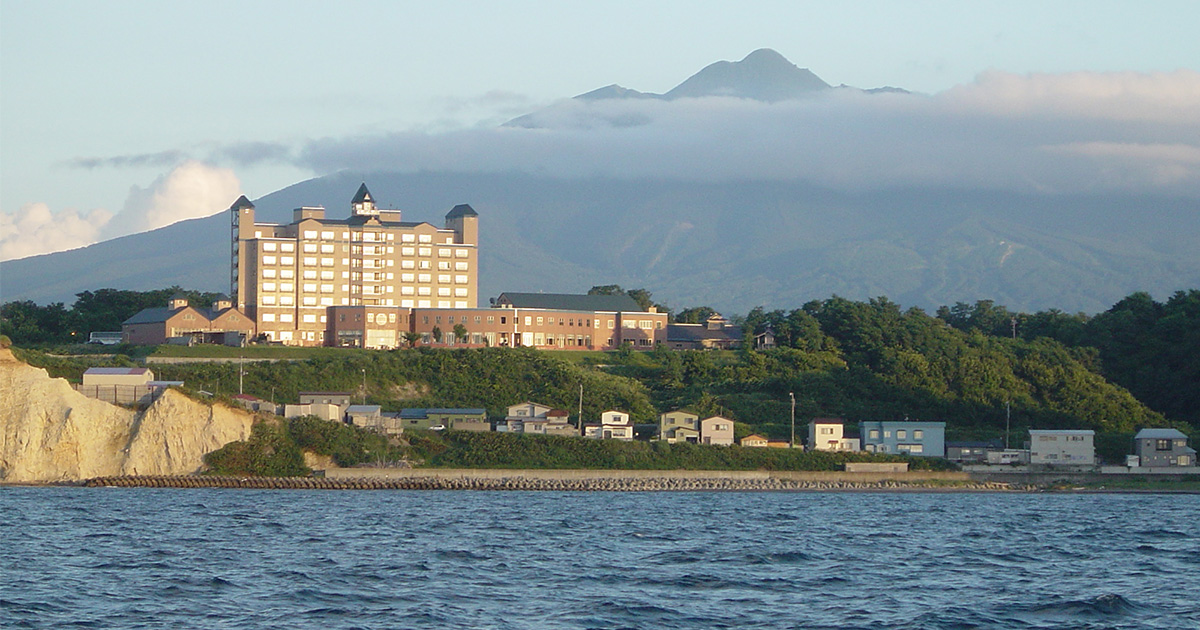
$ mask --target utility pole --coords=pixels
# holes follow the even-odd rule
[[[582,409],[583,395],[584,387],[581,381],[579,391],[578,414],[578,420],[580,435],[583,436],[584,434],[584,423],[582,413]]]
[[[1006,400],[1006,421],[1005,444],[1005,450],[1009,450],[1010,421],[1011,419],[1011,402]]]
[[[791,401],[791,437],[790,448],[795,449],[795,401],[794,392],[789,392],[789,396]]]
[[[365,396],[367,391],[366,384],[366,372],[365,368],[361,368],[362,376],[362,385],[361,404],[365,405]]]
[[[1017,320],[1016,316],[1012,316],[1010,322],[1011,323],[1012,339],[1016,339]]]
[[[243,395],[243,386],[244,364],[244,356],[239,355],[239,395]]]

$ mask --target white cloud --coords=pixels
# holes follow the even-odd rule
[[[106,238],[156,229],[184,220],[208,216],[225,209],[241,194],[241,184],[231,169],[214,167],[197,161],[187,161],[154,181],[150,186],[143,188],[133,186],[122,210],[105,229]]]
[[[796,179],[848,190],[914,186],[1000,189],[1024,192],[1149,192],[1200,196],[1196,164],[1185,157],[1200,149],[1200,72],[1182,70],[1169,73],[1074,73],[1058,75],[1018,75],[988,71],[971,83],[932,96],[900,93],[868,94],[853,90],[834,90],[820,97],[769,104],[736,98],[566,100],[524,118],[525,127],[461,130],[444,133],[393,133],[311,141],[299,152],[298,165],[318,171],[361,170],[492,172],[520,171],[557,176],[660,177],[700,180]],[[1141,148],[1099,158],[1094,147]]]
[[[0,213],[0,260],[10,260],[81,247],[97,242],[101,230],[112,218],[112,213],[103,209],[94,209],[84,214],[71,208],[54,213],[47,204],[38,202],[23,205],[17,214]]]
[[[162,176],[145,188],[133,186],[121,212],[117,214],[98,208],[85,213],[72,209],[53,212],[46,203],[25,204],[16,214],[0,212],[0,260],[7,260],[83,247],[99,241],[158,228],[183,220],[208,216],[225,209],[241,194],[240,183],[232,171],[189,160]]]

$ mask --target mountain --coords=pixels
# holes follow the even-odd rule
[[[671,306],[710,305],[729,313],[744,313],[753,307],[784,308],[836,294],[855,300],[884,295],[902,304],[927,308],[988,298],[1015,309],[1100,312],[1136,289],[1159,295],[1200,284],[1200,215],[1187,200],[1136,200],[1110,196],[1064,198],[936,190],[896,190],[852,194],[795,182],[698,183],[670,180],[563,179],[521,174],[367,173],[364,177],[382,205],[403,208],[406,219],[439,223],[456,203],[470,203],[481,215],[481,296],[494,296],[503,291],[581,292],[600,283],[647,288]],[[4,300],[73,301],[74,292],[105,287],[143,289],[177,285],[212,291],[228,291],[228,216],[223,213],[81,249],[4,263]],[[346,216],[359,176],[338,174],[299,183],[256,200],[259,220],[287,222],[294,206],[323,204],[332,216]]]
[[[728,96],[773,102],[804,97],[832,88],[808,69],[799,68],[772,49],[758,49],[738,62],[719,61],[706,67],[665,94],[665,99],[712,96]]]

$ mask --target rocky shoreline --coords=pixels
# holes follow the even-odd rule
[[[342,490],[462,490],[485,491],[571,491],[594,492],[745,491],[880,491],[893,492],[914,491],[977,492],[982,491],[1033,492],[1045,489],[1037,485],[978,481],[948,483],[925,480],[903,481],[891,479],[868,481],[757,479],[654,477],[630,478],[588,478],[568,479],[513,477],[485,477],[333,478],[311,477],[246,477],[193,475],[189,476],[121,476],[93,478],[78,484],[87,487],[203,488]]]

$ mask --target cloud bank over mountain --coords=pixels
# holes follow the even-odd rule
[[[232,170],[187,160],[145,187],[133,186],[121,211],[115,213],[101,207],[85,211],[66,209],[55,212],[45,203],[26,204],[17,214],[0,213],[0,260],[8,260],[82,247],[104,240],[151,230],[189,219],[208,216],[225,207],[241,193],[241,185]]]
[[[440,134],[398,133],[314,140],[297,151],[298,163],[317,172],[364,170],[479,172],[519,172],[565,177],[667,178],[700,181],[798,180],[848,190],[875,190],[892,187],[978,188],[1033,193],[1150,192],[1200,197],[1200,72],[1182,70],[1170,73],[1079,73],[1052,75],[981,74],[976,81],[932,96],[830,89],[811,97],[770,103],[742,98],[706,97],[669,100],[638,98],[570,99],[523,118],[524,127],[476,129]]]

